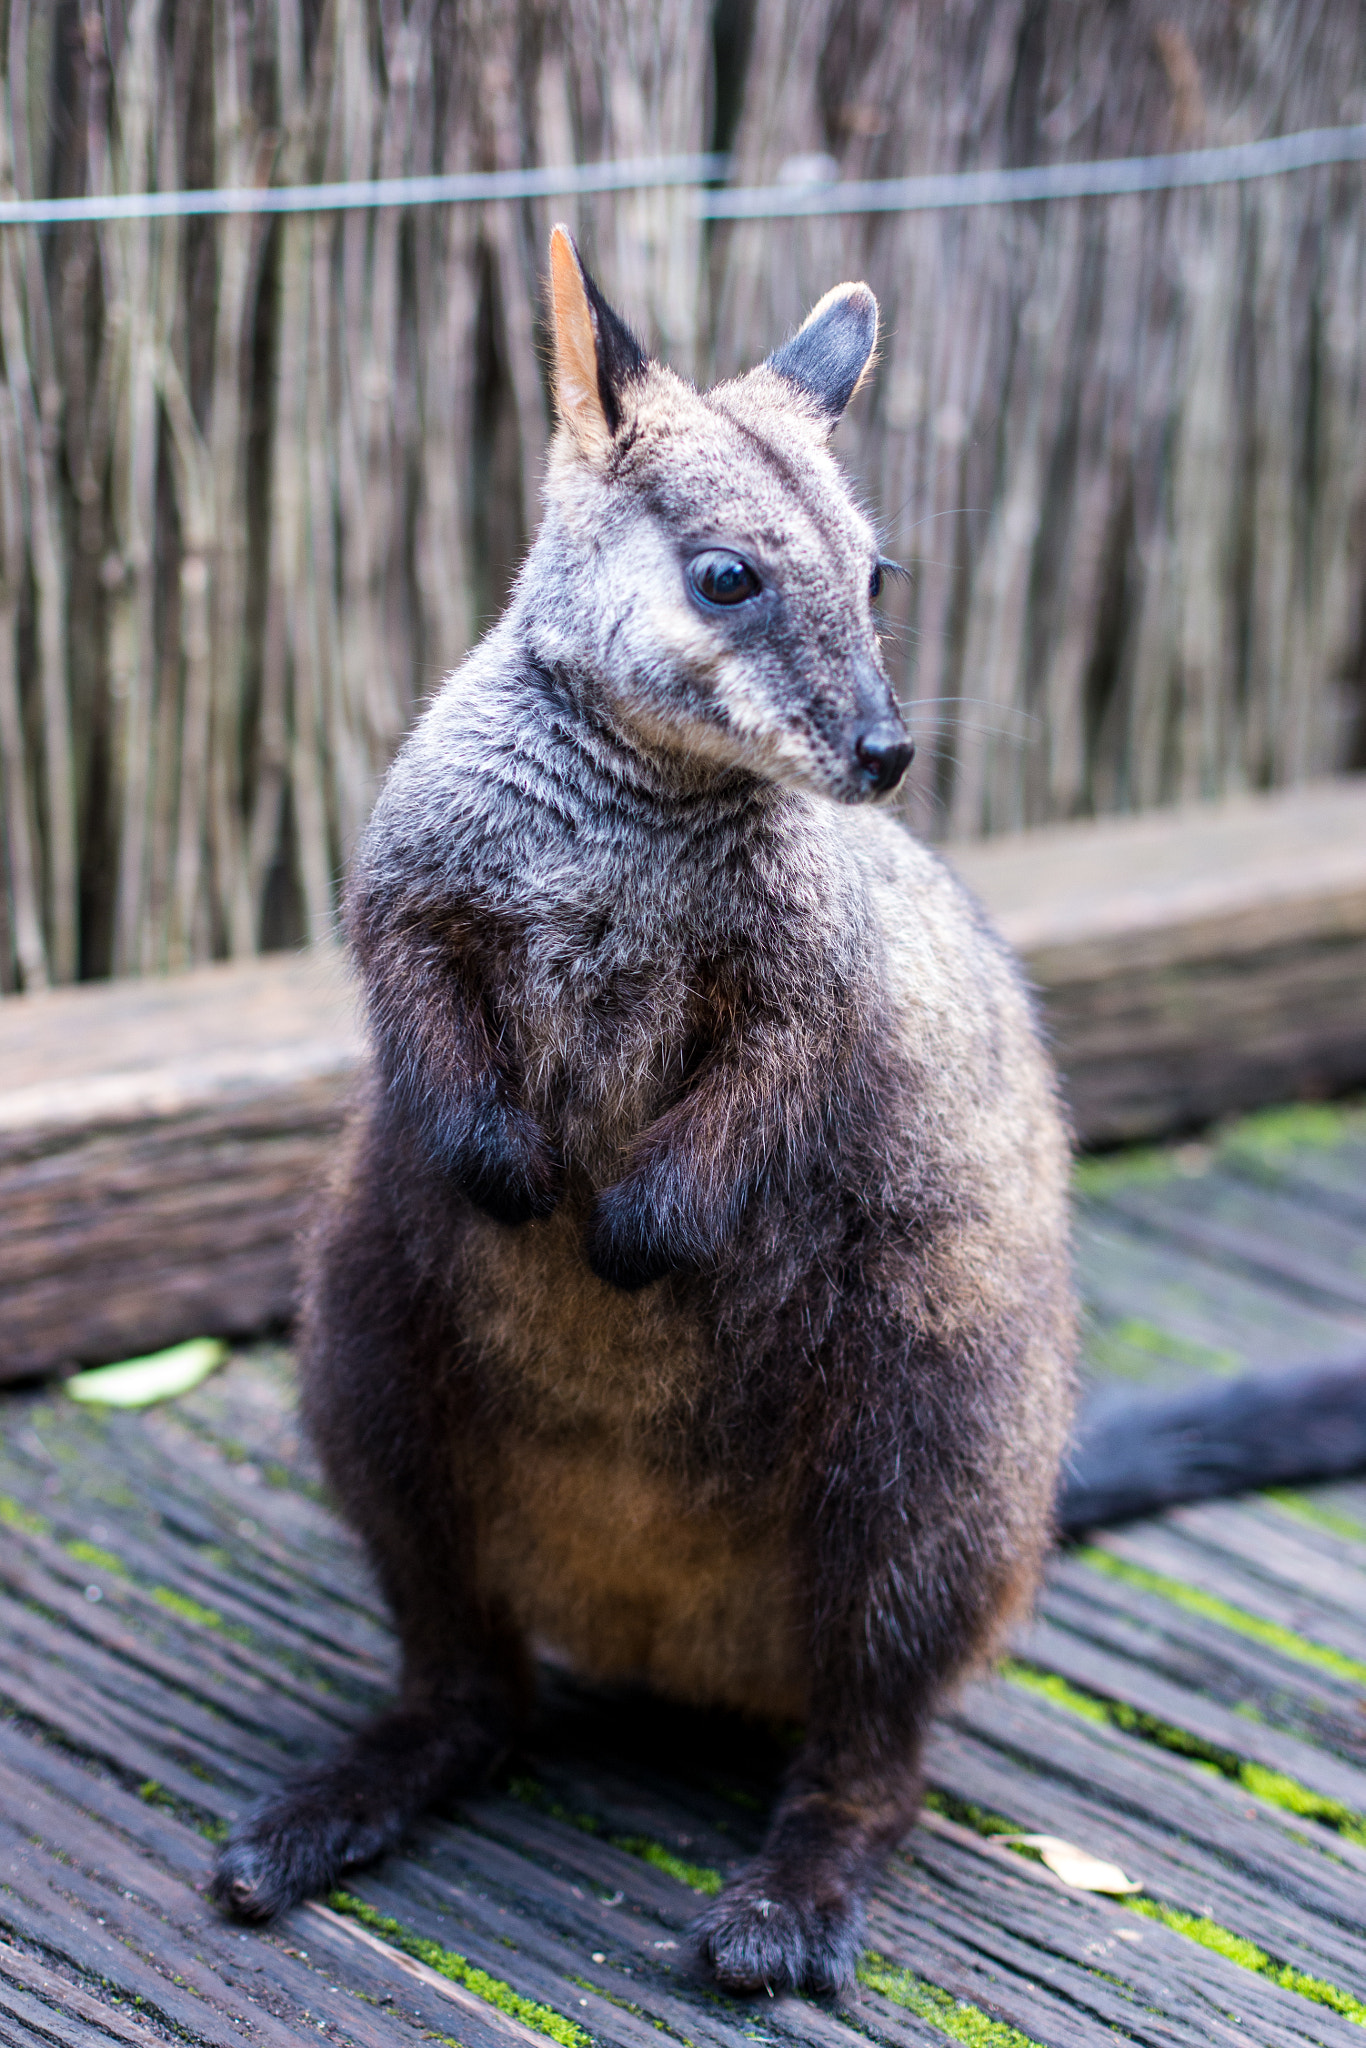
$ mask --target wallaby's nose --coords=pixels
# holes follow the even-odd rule
[[[855,741],[855,754],[871,792],[878,796],[888,793],[898,785],[914,757],[914,742],[907,737],[899,725],[887,722],[872,727]]]

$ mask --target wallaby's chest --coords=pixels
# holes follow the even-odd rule
[[[685,933],[663,942],[657,935],[604,926],[603,918],[536,917],[525,924],[519,942],[507,948],[497,970],[492,1007],[500,1035],[511,1051],[525,1100],[560,1146],[598,1181],[614,1176],[619,1149],[660,1112],[685,1076],[698,1030],[696,955]]]
[[[744,1033],[748,1012],[780,1013],[797,1001],[823,1001],[834,984],[826,963],[829,939],[813,893],[793,890],[782,860],[763,836],[658,829],[565,835],[532,843],[522,871],[501,901],[488,905],[482,954],[486,992],[495,1027],[511,1052],[530,1108],[599,1185],[616,1175],[622,1150],[677,1097],[724,1033]]]

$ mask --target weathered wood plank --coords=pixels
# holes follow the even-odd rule
[[[1366,1759],[1366,1719],[1360,1710],[1361,1689],[1348,1678],[1298,1661],[1277,1647],[1253,1639],[1204,1615],[1190,1615],[1161,1596],[1114,1584],[1065,1555],[1052,1564],[1039,1606],[1042,1615],[1078,1636],[1144,1660],[1199,1696],[1211,1696],[1233,1707],[1245,1703],[1274,1726],[1286,1728],[1350,1760]]]
[[[1289,1099],[1366,1080],[1366,1030],[1360,993],[1366,976],[1366,781],[1349,778],[1276,794],[1044,830],[952,849],[955,864],[984,900],[1040,985],[1077,1127],[1088,1144],[1146,1137],[1262,1102]]]
[[[953,1797],[1009,1820],[1025,1831],[1055,1834],[1120,1865],[1144,1883],[1147,1893],[1172,1909],[1212,1919],[1307,1974],[1343,1984],[1361,1998],[1362,1938],[1357,1926],[1344,1927],[1315,1908],[1288,1896],[1260,1875],[1265,1866],[1225,1866],[1195,1839],[1133,1809],[1133,1804],[1111,1803],[1074,1777],[1043,1771],[1019,1751],[1002,1750],[961,1730],[942,1729],[933,1738],[928,1759],[931,1782]],[[1269,1856],[1276,1844],[1270,1839],[1264,1845]]]
[[[1134,1656],[1117,1655],[1043,1619],[1035,1619],[1012,1645],[1018,1655],[1086,1692],[1134,1708],[1240,1758],[1283,1773],[1326,1798],[1337,1800],[1366,1815],[1366,1765],[1353,1765],[1301,1737],[1288,1734],[1165,1677]]]
[[[1049,1874],[930,1815],[878,1891],[870,1921],[870,1944],[894,1964],[910,1968],[1050,2043],[1095,2040],[1094,2023],[1119,2024],[1137,2041],[1188,2044],[1238,2038],[1224,2014],[1258,2004],[1278,2010],[1288,2029],[1267,2034],[1266,2039],[1319,2040],[1311,2017],[1305,2030],[1295,2030],[1298,2002],[1268,1986],[1250,1987],[1228,1963],[1209,1973],[1206,1958],[1166,1930],[1135,1921],[1125,1931],[1135,1943],[1119,1943],[1112,1932],[1122,1909],[1065,1892]],[[585,1892],[612,1886],[608,1895],[645,1897],[650,1872],[582,1831],[499,1802],[483,1801],[469,1811],[482,1833],[490,1830],[539,1864],[576,1875]],[[650,1963],[654,1941],[641,1921],[624,1920],[625,1900],[599,1921],[603,1944],[617,1937],[632,1957]],[[1170,1993],[1174,1977],[1212,2002],[1215,2031],[1210,2035],[1211,2012],[1173,2013]],[[851,2015],[877,2032],[893,2007],[866,1990],[851,2002]],[[477,1853],[466,1836],[445,1836],[442,1844],[471,1865]],[[655,1879],[665,1902],[684,1896],[676,1883]],[[933,1886],[916,1873],[933,1871]],[[677,1904],[668,1923],[679,1926]]]
[[[252,1333],[288,1319],[294,1304],[297,1237],[329,1161],[357,1064],[358,1040],[349,996],[335,956],[319,953],[203,968],[181,977],[69,989],[5,1002],[0,1012],[0,1281],[6,1306],[0,1333],[0,1378],[137,1353],[194,1333]]]
[[[1108,1215],[1121,1218],[1129,1228],[1164,1245],[1194,1251],[1223,1272],[1246,1275],[1314,1305],[1334,1310],[1366,1311],[1366,1274],[1360,1263],[1360,1233],[1321,1217],[1304,1218],[1298,1231],[1294,1226],[1295,1205],[1248,1198],[1235,1206],[1243,1213],[1228,1214],[1235,1204],[1220,1201],[1220,1184],[1209,1185],[1214,1176],[1202,1176],[1199,1184],[1177,1182],[1156,1192],[1137,1187],[1110,1195],[1105,1206]],[[1335,1247],[1341,1256],[1330,1258]]]
[[[1252,1176],[1260,1184],[1273,1187],[1320,1212],[1328,1212],[1356,1230],[1366,1228],[1366,1145],[1349,1140],[1321,1150],[1299,1148],[1272,1158],[1260,1153],[1254,1160],[1243,1160],[1235,1150],[1227,1161],[1231,1170]]]
[[[391,2018],[413,2005],[406,1973],[395,1962],[386,1969],[370,1959],[342,1985],[331,1971],[318,1972],[299,1938],[299,1914],[267,1934],[246,1934],[218,1916],[193,1886],[173,1879],[146,1856],[131,1856],[114,1833],[93,1834],[84,1816],[43,1792],[1,1779],[6,1813],[22,1814],[32,1833],[21,1837],[0,1823],[0,1925],[6,1925],[116,1997],[140,2000],[150,2014],[199,2043],[241,2042],[243,2028],[266,2048],[290,2048],[305,2035],[333,2029],[357,2048],[381,2048],[395,2037]],[[472,2033],[462,2030],[471,2048],[491,2048],[500,2030],[477,2025]],[[197,1854],[199,1883],[207,1874],[209,1845],[184,1832]],[[428,1999],[415,2033],[430,2033],[437,2001]],[[384,2004],[362,1988],[367,1974],[389,1993]]]
[[[1366,1622],[1366,1544],[1352,1542],[1276,1515],[1273,1510],[1260,1509],[1254,1499],[1199,1503],[1172,1510],[1163,1521],[1184,1540],[1250,1567],[1258,1579],[1292,1591],[1300,1601],[1310,1594],[1316,1607]]]
[[[159,2037],[151,2016],[102,2003],[80,1986],[9,1943],[0,1941],[0,2039],[7,2043],[53,2043],[58,2048],[88,2048],[88,2044],[122,2043],[137,2048]]]
[[[1263,1885],[1281,1901],[1297,1900],[1308,1913],[1330,1915],[1345,1927],[1366,1932],[1366,1848],[1323,1825],[1310,1824],[1198,1763],[1117,1729],[1087,1720],[997,1679],[968,1688],[947,1723],[998,1750],[1021,1755],[1032,1769],[1060,1785],[1071,1785],[1109,1810],[1185,1839],[1198,1867],[1218,1864],[1226,1877],[1236,1871],[1248,1907]],[[1366,1955],[1357,1964],[1366,1986]]]
[[[1337,1604],[1318,1598],[1311,1588],[1286,1581],[1234,1557],[1230,1551],[1194,1540],[1176,1526],[1174,1516],[1150,1523],[1141,1523],[1097,1535],[1097,1546],[1127,1562],[1164,1575],[1351,1658],[1366,1668],[1366,1621],[1353,1616]]]
[[[1366,1354],[1366,1313],[1341,1304],[1333,1308],[1293,1297],[1278,1283],[1219,1267],[1172,1233],[1163,1239],[1134,1226],[1107,1201],[1083,1203],[1077,1218],[1076,1259],[1084,1299],[1102,1327],[1138,1328],[1152,1349],[1141,1354],[1157,1369],[1163,1357],[1161,1338],[1174,1338],[1165,1354],[1183,1380],[1196,1371],[1268,1368],[1305,1362],[1354,1361]]]
[[[1146,2044],[1191,2044],[1255,2040],[1288,2048],[1350,2042],[1349,2022],[1316,2011],[1300,1998],[1110,1903],[1069,1896],[1000,1867],[1032,1868],[1005,1850],[976,1855],[922,1828],[912,1839],[916,1868],[935,1881],[882,1888],[872,1920],[872,1935],[888,1953],[905,1957],[951,1991],[1009,2015],[1013,2023],[1048,2041],[1094,2041],[1097,2025]]]

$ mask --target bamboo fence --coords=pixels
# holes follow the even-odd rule
[[[1222,189],[934,215],[698,226],[686,190],[370,212],[0,228],[0,991],[254,951],[330,931],[340,870],[412,714],[496,612],[535,523],[548,420],[538,279],[550,220],[568,217],[605,286],[657,349],[699,378],[752,362],[839,276],[867,275],[885,308],[882,369],[840,436],[911,582],[890,595],[888,646],[923,745],[911,802],[919,824],[947,836],[1277,782],[1363,762],[1366,728],[1366,175],[1359,166]],[[0,191],[37,196],[469,171],[734,148],[739,182],[768,182],[794,154],[830,153],[850,177],[1139,153],[1366,119],[1366,16],[1356,0],[1166,0],[1102,10],[1078,0],[753,0],[707,8],[666,0],[9,0],[0,43]]]

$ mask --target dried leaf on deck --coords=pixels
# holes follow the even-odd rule
[[[1047,1867],[1067,1885],[1087,1891],[1115,1895],[1138,1893],[1144,1888],[1141,1883],[1130,1880],[1119,1866],[1104,1860],[1060,1838],[1045,1834],[1001,1834],[991,1837],[995,1841],[1036,1849]]]

